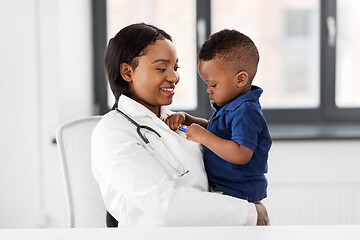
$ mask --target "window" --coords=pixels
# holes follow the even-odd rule
[[[173,1],[163,0],[107,0],[107,40],[114,36],[118,31],[124,27],[130,24],[141,22],[152,24],[164,30],[172,36],[177,49],[179,60],[179,66],[180,80],[175,90],[176,93],[171,108],[177,110],[182,109],[187,111],[197,109],[197,102],[196,45],[191,43],[196,43],[196,28],[194,27],[196,22],[196,2],[192,0]],[[112,105],[114,101],[111,92],[109,92],[109,104]],[[133,9],[136,5],[136,11],[126,11],[126,9]]]
[[[339,0],[337,3],[337,28],[336,59],[336,106],[341,108],[360,107],[360,48],[359,44],[360,40],[360,18],[357,9],[360,9],[360,2],[355,0]]]
[[[184,1],[154,0],[119,1],[107,0],[107,14],[108,35],[111,36],[122,27],[133,22],[145,21],[164,29],[174,37],[180,60],[180,69],[181,79],[172,108],[177,110],[182,109],[196,115],[209,118],[212,112],[204,84],[197,75],[197,51],[210,34],[225,28],[239,30],[253,39],[260,52],[260,64],[253,84],[261,86],[264,90],[261,101],[268,124],[307,124],[360,123],[360,47],[358,43],[360,39],[360,15],[356,13],[360,6],[360,2],[356,0],[274,0],[270,1],[262,0],[188,0]],[[127,14],[121,9],[132,7],[137,5],[137,10]],[[94,7],[94,18],[98,20],[96,16],[96,7]],[[95,5],[102,1],[92,0]]]
[[[250,2],[246,0],[211,0],[211,33],[216,32],[224,28],[235,29],[249,36],[255,43],[259,49],[260,59],[257,75],[255,77],[253,84],[261,86],[264,92],[261,98],[263,108],[315,108],[319,106],[319,33],[319,1],[315,0],[298,1],[290,0],[277,0],[267,1],[259,0]]]
[[[208,102],[208,97],[205,91],[205,85],[200,83],[197,72],[197,57],[199,33],[200,31],[203,42],[209,34],[209,29],[196,20],[200,17],[209,15],[209,1],[204,1],[186,0],[182,1],[154,0],[138,0],[134,1],[128,0],[120,1],[110,0],[104,1],[92,0],[93,10],[94,64],[94,112],[98,114],[105,114],[113,104],[114,100],[106,82],[103,64],[103,57],[106,47],[108,39],[126,25],[142,21],[162,28],[172,36],[177,47],[179,57],[180,73],[180,81],[177,87],[174,102],[170,107],[175,110],[184,110],[192,114],[203,117],[208,117],[212,114],[212,109]],[[132,9],[132,11],[124,11],[124,9]],[[207,22],[210,18],[206,17]]]

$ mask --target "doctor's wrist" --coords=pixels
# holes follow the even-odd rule
[[[256,208],[257,214],[257,225],[269,225],[269,220],[267,211],[265,207],[261,202],[258,202],[254,204]]]

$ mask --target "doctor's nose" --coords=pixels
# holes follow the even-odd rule
[[[179,82],[179,73],[173,70],[167,75],[167,81],[172,82],[176,84]]]

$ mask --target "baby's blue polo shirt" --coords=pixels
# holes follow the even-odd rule
[[[265,176],[267,172],[268,168],[267,162],[268,154],[272,142],[267,125],[262,113],[259,98],[263,91],[260,87],[252,86],[251,91],[241,96],[221,108],[214,104],[215,111],[208,124],[207,129],[218,137],[236,142],[237,144],[245,146],[249,148],[253,151],[252,157],[248,163],[244,165],[239,165],[228,162],[219,157],[210,150],[204,146],[204,162],[210,185],[216,191],[221,191],[228,195],[248,200],[250,202],[256,202],[264,199],[267,195],[267,180]]]

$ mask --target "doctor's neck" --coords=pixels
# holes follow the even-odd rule
[[[138,99],[133,99],[135,100],[139,103],[144,106],[152,112],[158,117],[160,118],[160,112],[161,106],[155,106],[148,103],[142,100]]]
[[[161,106],[154,106],[138,98],[137,98],[133,95],[131,96],[127,96],[142,105],[148,109],[152,112],[159,118],[160,118],[160,112]],[[115,99],[115,102],[113,107],[112,110],[116,110],[114,109],[118,108],[118,101],[119,100]]]
[[[159,119],[160,117],[160,109],[162,108],[159,107],[157,107],[152,109],[148,108],[148,109],[154,113]]]

